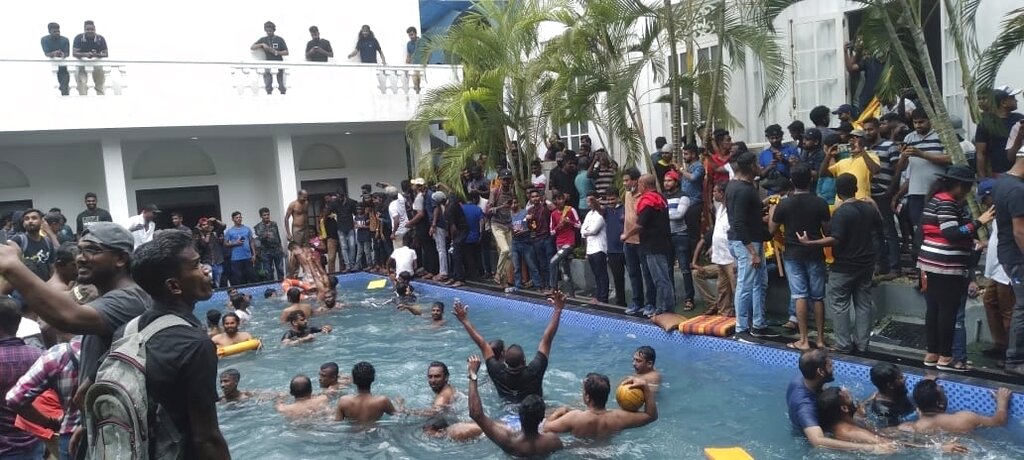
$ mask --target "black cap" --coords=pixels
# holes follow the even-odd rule
[[[836,110],[832,111],[832,114],[849,113],[853,114],[853,109],[852,105],[848,104],[841,104]]]
[[[805,131],[804,135],[804,139],[808,139],[815,140],[819,142],[822,140],[822,134],[820,130],[816,128],[810,128]]]
[[[162,212],[156,204],[151,203],[142,207],[143,212],[144,211],[150,211],[155,213],[159,213]]]

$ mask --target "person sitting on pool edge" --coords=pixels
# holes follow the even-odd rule
[[[322,390],[323,394],[330,395],[337,393],[345,389],[351,382],[351,376],[347,375],[341,376],[338,364],[334,362],[328,362],[321,365],[318,374],[319,385]]]
[[[822,390],[817,403],[819,419],[824,430],[832,433],[839,440],[867,444],[890,444],[895,441],[861,425],[855,420],[855,416],[861,415],[857,404],[848,390],[840,387],[833,387]],[[955,442],[950,442],[942,445],[942,451],[949,453],[967,453],[968,451],[966,447]],[[899,443],[911,447],[929,447],[926,445],[920,445]]]
[[[275,409],[287,418],[292,419],[306,418],[311,415],[328,410],[328,397],[322,394],[313,396],[311,380],[305,375],[299,374],[292,378],[289,387],[289,392],[294,399],[292,403],[286,403],[282,401],[278,401],[275,405]]]
[[[218,348],[224,347],[247,341],[252,339],[251,333],[239,331],[240,319],[236,313],[230,312],[222,316],[223,332],[210,338]]]
[[[903,423],[899,426],[899,430],[923,434],[931,434],[936,432],[957,433],[972,433],[976,428],[1006,426],[1008,419],[1008,411],[1012,392],[1007,388],[1001,387],[993,393],[996,403],[996,412],[991,416],[984,416],[971,411],[961,411],[954,413],[946,413],[948,401],[943,388],[935,379],[923,379],[916,384],[913,391],[913,398],[917,408],[919,416],[918,420]]]
[[[660,386],[661,377],[659,372],[655,367],[656,353],[654,348],[650,346],[645,345],[638,348],[633,355],[633,366],[635,373],[634,377],[642,379],[650,386],[655,387]]]
[[[233,368],[229,368],[222,372],[219,377],[220,387],[222,392],[222,396],[218,402],[234,402],[246,400],[254,394],[248,391],[242,391],[238,390],[238,386],[240,379],[240,372]]]
[[[554,307],[551,317],[538,346],[536,355],[530,363],[526,365],[523,348],[517,344],[512,344],[504,353],[504,364],[497,359],[490,345],[469,321],[467,308],[464,304],[456,303],[453,310],[456,317],[463,325],[472,340],[477,344],[487,364],[487,372],[500,396],[507,401],[520,404],[529,394],[543,397],[543,378],[547,368],[552,342],[557,332],[566,294],[555,290],[550,299]]]
[[[540,433],[539,427],[544,418],[546,406],[542,397],[538,394],[530,394],[524,397],[518,407],[518,413],[522,431],[517,432],[502,423],[489,418],[484,412],[478,390],[478,372],[480,365],[480,358],[475,355],[468,358],[469,387],[468,394],[470,416],[477,424],[486,436],[506,453],[515,456],[525,457],[546,455],[564,448],[561,438],[552,433]]]
[[[384,414],[393,415],[399,411],[387,396],[374,396],[371,392],[371,386],[375,379],[375,370],[372,364],[364,361],[355,364],[351,372],[353,381],[357,388],[357,394],[343,396],[339,399],[335,413],[335,421],[351,420],[364,425],[373,423],[379,420]],[[399,398],[397,401],[400,407],[403,402]]]
[[[800,429],[813,447],[872,453],[891,453],[895,451],[893,444],[860,444],[827,437],[819,422],[817,404],[818,396],[823,389],[825,384],[834,380],[832,360],[824,349],[814,349],[802,353],[799,359],[799,367],[801,374],[789,383],[786,394],[789,418],[794,428]]]
[[[207,334],[211,337],[223,333],[223,330],[220,325],[222,314],[219,310],[212,309],[207,311],[206,315],[207,319]]]
[[[910,400],[902,371],[895,364],[882,362],[873,366],[870,372],[870,380],[878,390],[864,402],[864,411],[868,419],[876,426],[883,428],[897,426],[909,416],[915,413],[915,406]]]
[[[287,299],[290,305],[281,311],[280,320],[282,324],[286,324],[290,314],[296,311],[300,311],[304,313],[307,318],[313,316],[312,307],[308,304],[302,302],[302,290],[296,287],[293,287],[287,290]]]
[[[644,391],[645,412],[633,412],[620,409],[607,410],[606,405],[611,389],[608,376],[590,372],[583,381],[583,401],[586,406],[586,410],[571,409],[566,406],[558,408],[548,416],[543,428],[545,432],[556,433],[571,432],[574,437],[592,439],[607,439],[624,430],[644,426],[657,420],[658,416],[656,400],[648,383],[639,378],[630,378],[621,384]]]
[[[288,317],[288,321],[291,326],[289,330],[283,336],[281,340],[284,345],[289,346],[311,341],[314,339],[316,334],[322,333],[328,333],[332,331],[331,325],[324,325],[323,327],[309,326],[307,322],[307,316],[301,311],[293,311]]]

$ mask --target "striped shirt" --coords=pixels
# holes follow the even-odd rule
[[[685,219],[685,214],[690,204],[690,199],[679,188],[672,192],[666,192],[664,196],[667,202],[670,230],[671,234],[685,234],[687,230]]]
[[[0,389],[5,395],[32,366],[43,352],[37,348],[27,345],[21,338],[11,337],[0,340]],[[0,457],[27,452],[35,448],[38,442],[36,437],[15,427],[15,421],[17,414],[11,404],[0,404]]]
[[[941,192],[931,196],[924,209],[921,222],[923,238],[918,259],[917,267],[926,272],[950,275],[967,276],[970,268],[968,264],[973,252],[973,240],[979,224],[966,218],[964,207],[947,192]]]
[[[602,165],[597,167],[596,174],[593,180],[594,188],[596,190],[603,195],[604,191],[612,187],[617,173],[616,169],[612,164],[607,167]]]
[[[911,156],[906,170],[909,178],[908,195],[928,195],[932,183],[936,180],[936,174],[945,173],[946,167],[920,157]],[[945,153],[944,148],[936,132],[932,131],[923,136],[914,131],[907,135],[904,142],[908,145],[926,153],[941,154]]]
[[[884,140],[870,148],[878,157],[880,170],[872,176],[871,185],[871,195],[876,196],[883,195],[887,193],[891,183],[895,165],[899,159],[899,154],[891,140]]]
[[[78,387],[78,366],[77,362],[81,347],[81,335],[69,342],[55,345],[37,359],[30,369],[22,376],[6,395],[6,404],[12,407],[18,407],[33,400],[46,390],[51,388],[55,390],[59,396],[62,408],[66,411],[61,424],[59,434],[71,434],[79,423],[79,410],[72,404],[72,400]]]

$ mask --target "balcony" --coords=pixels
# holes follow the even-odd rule
[[[6,92],[0,95],[0,105],[10,108],[24,107],[31,109],[3,111],[0,132],[75,130],[180,126],[211,126],[378,122],[406,121],[413,117],[425,90],[456,82],[462,69],[450,66],[382,65],[343,63],[248,61],[222,62],[19,59],[0,59],[4,71]],[[57,74],[65,66],[70,74],[70,96],[60,96]],[[273,77],[273,94],[266,94],[264,76],[268,71]],[[283,72],[286,94],[279,94],[277,72]],[[101,82],[99,95],[96,89],[97,79]]]

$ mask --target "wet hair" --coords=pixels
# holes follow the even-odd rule
[[[235,313],[233,312],[229,312],[224,314],[221,318],[222,324],[229,318],[234,318],[239,325],[241,322],[240,317]]]
[[[217,326],[221,323],[222,313],[218,310],[211,309],[207,311],[206,315],[209,326]]]
[[[333,362],[326,362],[320,366],[320,371],[326,370],[336,377],[339,375],[339,367],[337,363]]]
[[[947,403],[942,395],[940,388],[936,380],[930,379],[921,379],[915,386],[913,390],[913,401],[922,412],[945,412]]]
[[[602,374],[594,373],[588,373],[583,383],[585,393],[596,407],[600,409],[604,409],[606,405],[610,392],[610,385],[608,377]]]
[[[265,299],[268,299],[276,294],[276,290],[272,288],[267,288],[266,290],[265,288],[263,295]]]
[[[644,346],[638,347],[635,353],[640,354],[641,357],[647,361],[650,361],[653,365],[656,360],[656,352],[654,348],[645,344]]]
[[[827,126],[830,110],[825,106],[816,106],[811,110],[809,114],[809,118],[815,126]]]
[[[843,399],[841,393],[841,387],[830,387],[825,389],[818,395],[817,402],[817,409],[819,421],[823,429],[830,432],[842,418]]]
[[[804,190],[808,189],[812,180],[812,176],[810,168],[806,163],[800,162],[792,167],[790,173],[792,184],[796,189]]]
[[[76,258],[80,251],[75,243],[67,242],[60,245],[56,250],[54,254],[54,263],[57,265],[65,265],[69,263],[75,262]]]
[[[335,276],[328,276],[328,283],[330,288],[332,289],[336,288],[339,283],[338,278]]]
[[[896,381],[901,373],[899,368],[894,364],[886,362],[880,362],[872,367],[870,373],[870,380],[880,392],[886,392]]]
[[[850,173],[842,173],[836,179],[835,184],[837,196],[844,199],[854,197],[857,191],[857,177]]]
[[[521,403],[519,409],[519,415],[522,429],[524,433],[531,434],[537,434],[539,431],[539,426],[545,415],[546,406],[542,398],[538,395],[534,394],[530,394]]]
[[[504,361],[505,345],[502,339],[497,339],[490,342],[489,345],[491,348],[495,358],[500,361]]]
[[[240,380],[240,372],[232,367],[221,372],[220,377],[227,377],[237,382]]]
[[[913,110],[911,114],[911,119],[914,120],[922,119],[923,120],[928,120],[929,118],[926,111],[923,108],[919,107]]]
[[[309,397],[312,393],[312,382],[306,375],[300,374],[291,379],[290,386],[290,393],[294,398]]]
[[[435,414],[429,418],[422,426],[424,430],[441,431],[447,429],[450,425],[446,418],[441,414]]]
[[[362,361],[354,365],[351,372],[353,381],[359,391],[369,391],[371,386],[375,379],[375,370],[372,364],[368,362]]]
[[[244,308],[240,308],[247,299],[248,298],[244,295],[238,295],[231,298],[231,302],[232,306],[236,309],[242,309]]]
[[[297,303],[301,301],[301,297],[302,291],[299,287],[292,287],[287,290],[286,296],[288,301],[293,303]]]
[[[306,317],[305,313],[299,310],[295,310],[297,311],[292,311],[286,318],[289,323],[291,323],[297,320],[301,317],[301,318],[305,318]]]
[[[525,359],[523,350],[521,346],[517,344],[513,344],[505,351],[504,356],[506,365],[511,368],[517,368],[525,365]]]
[[[812,349],[801,354],[798,365],[802,376],[806,379],[814,379],[818,377],[817,371],[826,367],[828,356],[826,352],[820,349]]]
[[[0,296],[0,328],[7,336],[16,336],[22,318],[19,305],[15,300],[8,296]]]
[[[431,304],[431,308],[433,308],[435,306],[439,307],[443,313],[445,309],[445,306],[443,302],[441,302],[437,301],[439,302],[434,302]]]
[[[438,361],[432,361],[428,367],[428,369],[438,367],[442,369],[444,374],[445,378],[448,378],[450,374],[448,368],[445,363]]]
[[[131,272],[134,281],[154,299],[166,298],[170,296],[165,284],[167,279],[181,276],[181,254],[187,249],[194,248],[194,242],[191,235],[184,232],[173,230],[162,230],[155,233],[152,240],[136,248],[132,256]]]

